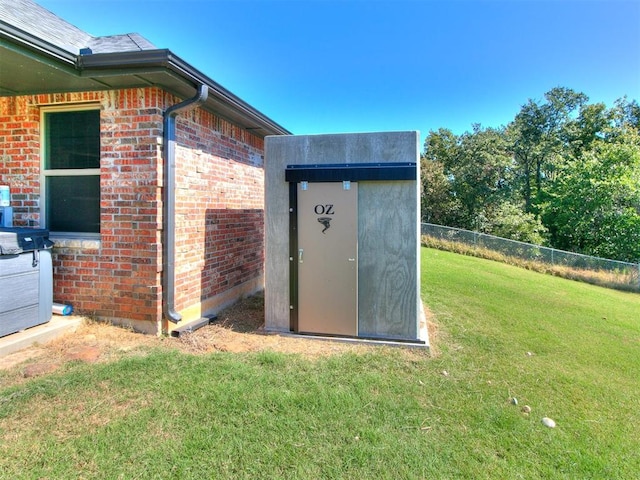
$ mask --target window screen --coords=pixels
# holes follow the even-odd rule
[[[44,113],[45,133],[45,155],[44,160],[46,227],[53,232],[88,233],[100,233],[100,111],[96,109],[80,111],[52,111]]]
[[[99,196],[100,182],[99,174],[90,176],[51,176],[47,178],[47,214],[49,230],[56,232],[77,232],[100,233],[100,200]]]

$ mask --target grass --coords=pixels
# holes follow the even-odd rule
[[[552,264],[547,262],[527,259],[506,255],[500,252],[487,248],[456,241],[446,240],[426,235],[422,235],[422,242],[423,246],[496,261],[563,278],[625,291],[640,292],[640,264],[635,268],[629,268],[622,270],[603,270],[580,268],[559,264]]]
[[[437,320],[437,356],[385,347],[362,354],[344,354],[309,360],[300,356],[275,353],[186,355],[168,348],[106,364],[71,363],[61,372],[0,390],[0,478],[199,478],[327,478],[417,479],[422,478],[501,478],[632,479],[640,472],[640,403],[638,369],[640,354],[640,295],[569,281],[482,259],[423,248],[423,297]],[[539,420],[548,415],[559,425],[554,429],[545,428]],[[525,403],[533,409],[528,416],[520,410]]]

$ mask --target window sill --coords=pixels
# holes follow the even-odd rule
[[[49,239],[54,243],[53,249],[61,248],[68,249],[91,250],[99,250],[101,247],[101,242],[99,238],[84,238],[80,237],[74,238],[50,235]]]

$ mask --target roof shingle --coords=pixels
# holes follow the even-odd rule
[[[48,10],[31,0],[0,0],[0,21],[14,26],[27,33],[76,55],[84,48],[91,48],[93,53],[106,53],[149,50],[157,49],[154,45],[139,34],[135,33],[102,37],[95,37],[67,22]]]

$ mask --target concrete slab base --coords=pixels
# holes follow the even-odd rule
[[[369,339],[353,337],[330,336],[324,335],[300,334],[293,332],[284,332],[277,330],[262,329],[266,333],[280,335],[286,337],[334,341],[341,342],[368,345],[380,345],[397,347],[416,348],[423,348],[429,350],[430,347],[429,342],[428,327],[424,304],[420,301],[420,311],[418,340],[414,341],[405,341],[378,339]]]
[[[83,321],[83,317],[73,316],[62,316],[54,315],[49,322],[12,334],[0,338],[0,358],[15,352],[29,347],[35,344],[41,344],[53,339],[67,332],[74,331]]]
[[[429,349],[429,344],[425,342],[400,341],[377,339],[368,339],[353,337],[348,337],[330,336],[311,334],[300,334],[292,332],[282,332],[265,330],[265,333],[270,334],[279,335],[285,337],[305,339],[314,340],[331,341],[364,345],[371,345],[386,346],[408,348],[418,348]]]

